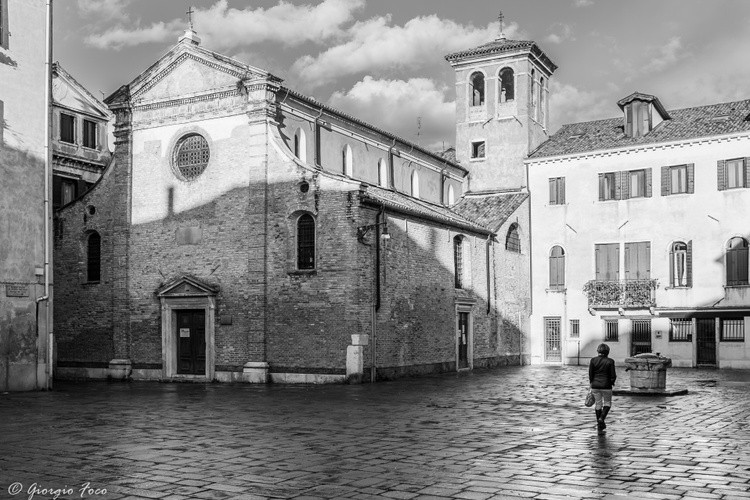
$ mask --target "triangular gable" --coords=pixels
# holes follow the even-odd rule
[[[98,116],[104,119],[109,119],[111,114],[103,102],[95,97],[79,83],[56,62],[53,69],[54,76],[52,85],[53,103],[76,111],[80,111],[91,115]]]
[[[196,278],[184,275],[172,280],[158,289],[157,294],[158,297],[183,297],[188,296],[192,297],[199,296],[214,296],[218,293],[218,289]]]
[[[149,68],[133,80],[129,86],[132,102],[139,103],[172,99],[179,96],[196,95],[213,92],[220,89],[235,86],[240,79],[264,77],[279,80],[267,72],[227,57],[199,47],[190,43],[179,43]],[[111,101],[115,94],[106,100]]]

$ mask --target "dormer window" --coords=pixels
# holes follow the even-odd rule
[[[663,121],[670,119],[669,115],[655,96],[639,93],[635,93],[617,102],[624,113],[624,132],[627,137],[643,137]]]

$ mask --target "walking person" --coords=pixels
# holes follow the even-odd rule
[[[595,399],[595,410],[597,421],[597,427],[599,431],[603,431],[606,427],[605,420],[611,408],[612,394],[612,388],[616,379],[615,361],[608,357],[610,349],[608,345],[602,343],[597,348],[598,355],[590,360],[589,369],[589,375],[590,387]]]

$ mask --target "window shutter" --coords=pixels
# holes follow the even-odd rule
[[[550,178],[549,181],[549,205],[553,205],[558,203],[557,198],[556,180],[554,178]]]
[[[675,260],[676,256],[674,250],[674,243],[671,244],[669,255],[669,286],[671,287],[675,286],[675,276],[674,271],[676,266],[676,262]]]
[[[620,248],[619,244],[613,244],[614,250],[614,260],[613,264],[614,268],[614,272],[615,280],[619,281],[619,272],[620,252]]]
[[[694,193],[694,165],[692,162],[691,164],[687,164],[687,192],[690,193]]]
[[[595,281],[601,281],[602,279],[601,273],[602,269],[601,262],[601,251],[600,245],[595,245]]]
[[[598,174],[599,180],[599,201],[603,201],[604,199],[604,176],[603,172]]]
[[[744,181],[745,181],[744,186],[746,187],[750,187],[750,157],[746,157],[745,156],[744,161],[745,178]]]
[[[670,176],[670,168],[664,165],[661,169],[661,196],[665,196],[669,195],[671,191]]]
[[[565,177],[561,177],[560,179],[559,177],[559,184],[558,203],[563,204],[567,203],[566,202],[565,195]]]
[[[621,171],[617,177],[621,179],[619,183],[620,187],[619,194],[616,199],[621,199],[625,200],[630,198],[630,172],[626,171]]]
[[[693,239],[688,242],[688,248],[687,253],[685,256],[685,274],[687,285],[691,289],[693,285]]]
[[[627,280],[635,279],[635,272],[634,272],[637,268],[636,262],[634,262],[634,257],[638,253],[633,251],[633,243],[625,243],[624,248],[624,266],[625,274],[624,279]]]
[[[619,200],[622,199],[627,199],[622,197],[622,179],[624,172],[615,172],[615,199]]]
[[[647,168],[645,174],[646,179],[645,180],[646,184],[645,189],[645,196],[648,197],[652,197],[652,168]]]
[[[646,242],[639,245],[641,251],[639,253],[639,268],[638,279],[650,279],[650,242]]]
[[[717,163],[717,187],[719,191],[726,190],[725,177],[725,160],[718,160]]]

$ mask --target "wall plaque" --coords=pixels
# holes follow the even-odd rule
[[[190,329],[188,328],[181,328],[179,329],[180,337],[183,338],[189,338],[190,336]]]
[[[6,292],[6,297],[29,297],[29,288],[27,284],[8,283],[5,284]]]

